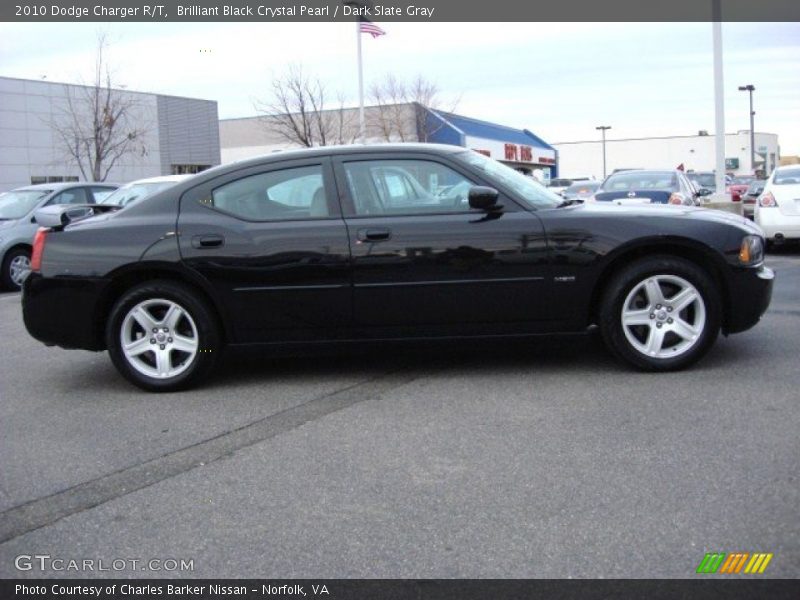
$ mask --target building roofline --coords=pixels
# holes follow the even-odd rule
[[[172,98],[209,102],[219,105],[218,101],[201,98],[154,92],[149,92],[116,87],[112,87],[111,89],[118,92]],[[47,84],[51,85],[87,88],[91,88],[95,86],[85,84],[64,82],[46,79],[33,79],[4,76],[0,75],[0,79],[19,81],[25,82]]]
[[[642,141],[672,139],[707,138],[714,138],[716,134],[702,135],[696,135],[656,136],[633,138],[618,138],[614,139],[606,138],[605,143],[615,142]],[[584,140],[557,142],[551,142],[550,146],[561,145],[591,143],[602,143],[602,139],[589,139]],[[746,132],[749,136],[749,130],[741,130],[741,131],[725,133],[725,136],[736,136]],[[778,134],[770,132],[762,132],[756,131],[755,134],[770,135],[778,136]]]
[[[255,115],[239,117],[220,118],[219,121],[228,121],[245,120],[258,119],[282,116],[286,115],[287,113],[264,113]],[[360,106],[346,106],[342,107],[323,109],[321,112],[325,113],[334,112],[341,110],[358,110]],[[392,106],[412,106],[416,104],[415,102],[405,102],[401,103],[392,104]],[[363,106],[365,110],[373,108],[380,108],[380,105],[371,104]],[[299,114],[297,113],[288,113],[291,114]]]

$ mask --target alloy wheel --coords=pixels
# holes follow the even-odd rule
[[[10,279],[16,287],[21,287],[27,277],[30,273],[31,262],[29,257],[25,255],[17,255],[9,262],[9,273]]]
[[[702,295],[695,286],[685,279],[674,275],[652,275],[635,285],[628,294],[622,306],[621,317],[622,327],[626,338],[633,348],[645,356],[658,359],[664,359],[676,357],[688,351],[698,343],[706,324],[706,308]]]
[[[169,379],[179,375],[189,368],[199,349],[199,338],[196,324],[187,310],[172,300],[158,298],[144,301],[137,304],[128,311],[122,322],[120,330],[120,339],[122,352],[127,362],[139,372],[147,376],[159,379]]]

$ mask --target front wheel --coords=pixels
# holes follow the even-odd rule
[[[616,275],[603,294],[600,312],[600,329],[607,346],[620,359],[644,370],[659,371],[678,370],[696,362],[710,349],[719,333],[721,314],[719,295],[711,277],[695,264],[677,257],[660,256],[635,261]]]
[[[2,273],[0,276],[0,282],[3,288],[14,291],[20,290],[25,280],[30,273],[31,261],[31,251],[25,248],[17,248],[8,252],[2,263]]]
[[[181,284],[168,281],[154,281],[138,285],[127,292],[118,300],[112,309],[106,331],[106,342],[112,362],[124,377],[136,385],[148,391],[174,391],[190,387],[209,374],[221,349],[220,337],[216,320],[210,308],[192,290]]]

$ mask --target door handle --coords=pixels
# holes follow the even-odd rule
[[[220,247],[224,245],[224,238],[222,235],[214,234],[206,234],[204,235],[196,235],[192,237],[192,247],[199,249],[207,249]]]
[[[391,237],[391,231],[386,228],[371,228],[369,229],[360,229],[357,233],[357,239],[362,242],[365,241],[377,242],[389,240]]]

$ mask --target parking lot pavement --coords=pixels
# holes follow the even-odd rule
[[[266,360],[252,355],[229,356],[220,375],[199,391],[153,396],[132,389],[115,374],[106,355],[45,348],[23,333],[17,295],[0,295],[0,420],[2,424],[0,485],[0,576],[83,576],[87,573],[15,571],[14,556],[39,553],[74,559],[184,558],[194,560],[193,572],[111,571],[96,576],[300,577],[690,577],[706,551],[773,552],[767,576],[800,577],[800,455],[797,357],[800,353],[800,252],[790,249],[773,252],[767,262],[779,272],[771,310],[754,330],[721,340],[701,364],[687,372],[658,375],[633,372],[611,360],[595,337],[524,344],[477,344],[307,359]]]

